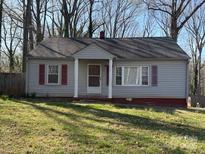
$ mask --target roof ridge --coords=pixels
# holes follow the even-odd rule
[[[153,37],[155,36],[151,37],[139,37],[141,36],[137,37],[126,37],[120,38],[106,37],[103,39],[96,37],[92,38],[84,37],[74,37],[76,38],[68,37],[68,38],[60,36],[56,36],[54,37],[50,37],[47,39],[52,38],[56,38],[69,39],[73,40],[82,39],[97,39],[101,40],[112,39],[148,39],[161,38],[165,38],[173,40],[173,38],[166,36],[159,36]]]

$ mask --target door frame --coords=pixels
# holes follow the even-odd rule
[[[87,94],[101,94],[102,90],[101,91],[102,87],[102,74],[101,67],[102,69],[101,64],[94,63],[90,63],[88,64],[87,65]],[[100,70],[99,83],[99,89],[98,87],[94,88],[96,87],[89,87],[89,66],[92,65],[96,65],[100,66]],[[93,90],[90,89],[93,88]]]

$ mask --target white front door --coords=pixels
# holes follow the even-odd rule
[[[99,94],[101,93],[101,65],[99,64],[88,64],[87,75],[87,80],[88,78],[87,84],[88,82],[87,87],[87,91],[88,93]]]

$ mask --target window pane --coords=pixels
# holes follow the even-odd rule
[[[58,83],[58,75],[54,74],[49,74],[48,77],[48,83]]]
[[[99,77],[91,77],[90,75],[89,80],[89,87],[99,87],[100,86],[100,82]]]
[[[57,74],[58,72],[58,65],[49,65],[49,72],[47,73],[52,74]]]
[[[142,85],[148,85],[148,67],[142,67]]]
[[[142,67],[142,76],[148,76],[148,67]]]
[[[137,76],[136,80],[136,84],[139,85],[141,84],[140,81],[141,83],[140,79],[141,81],[141,72],[140,67],[137,67],[137,73],[136,78]]]
[[[116,85],[121,85],[122,83],[122,77],[120,76],[116,76]]]
[[[89,65],[89,75],[100,75],[100,66],[98,65]]]
[[[148,85],[148,76],[143,76],[142,79],[142,85]]]
[[[116,76],[121,76],[122,74],[122,68],[121,67],[117,67],[116,70]]]
[[[124,81],[125,85],[134,85],[138,84],[136,85],[140,84],[140,71],[139,67],[125,67],[124,72]]]

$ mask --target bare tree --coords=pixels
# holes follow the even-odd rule
[[[197,1],[197,3],[193,9],[191,10],[188,9],[190,4],[194,2],[191,0],[172,0],[168,1],[158,0],[144,0],[145,4],[147,4],[149,10],[153,10],[154,12],[158,12],[162,13],[157,16],[161,16],[159,18],[163,17],[163,15],[167,15],[169,20],[169,22],[167,22],[167,26],[168,28],[169,26],[169,34],[173,39],[177,41],[178,36],[180,31],[184,26],[187,22],[197,11],[205,2],[205,0],[201,0]],[[164,25],[166,22],[164,21],[163,22]]]
[[[51,0],[50,0],[47,5],[49,5],[49,7],[47,7],[47,11],[45,20],[46,24],[45,26],[47,27],[47,31],[49,35],[49,37],[54,36],[63,36],[64,32],[63,18],[65,18],[62,15],[62,4],[60,0],[59,1]],[[45,36],[45,33],[46,29],[45,29],[44,34]]]
[[[155,22],[153,19],[153,16],[148,13],[150,12],[145,12],[145,14],[143,20],[144,21],[143,26],[143,30],[142,37],[150,37],[153,35],[154,27],[156,26],[152,26],[156,23]]]
[[[140,3],[134,4],[130,1],[128,0],[104,0],[102,2],[101,17],[104,23],[103,28],[105,30],[109,37],[115,38],[118,37],[124,37],[126,32],[128,32],[128,30],[133,23],[136,23],[135,17],[137,16],[138,10]]]
[[[88,16],[89,12],[88,10],[89,6],[88,8],[89,4],[89,1],[82,0],[78,0],[77,6],[74,14],[71,19],[70,26],[70,31],[71,37],[82,37],[86,36],[86,31],[87,25],[89,21],[89,14]],[[93,18],[92,20],[92,28],[93,26]]]
[[[200,95],[201,93],[201,66],[202,54],[205,44],[205,14],[204,9],[205,7],[203,7],[199,9],[199,11],[195,14],[194,14],[188,22],[186,27],[189,35],[190,41],[190,48],[192,52],[192,57],[194,76],[193,82],[194,88],[194,94]]]
[[[18,47],[21,41],[21,35],[19,31],[18,32],[18,27],[14,21],[10,18],[12,17],[7,17],[3,23],[3,31],[4,33],[2,37],[1,37],[4,43],[5,48],[6,49],[2,50],[4,54],[8,57],[9,61],[9,71],[12,72],[14,71],[15,61],[15,54]]]
[[[63,0],[62,7],[62,11],[61,11],[64,18],[64,37],[69,37],[69,26],[71,21],[71,17],[74,15],[77,5],[77,1],[79,0],[74,0],[73,3],[69,2],[69,3],[66,1],[68,0]],[[69,8],[71,8],[69,12],[68,7],[68,3],[69,5]]]
[[[38,44],[43,40],[45,31],[46,23],[47,12],[47,8],[48,0],[35,0],[35,1],[32,6],[33,17],[34,17],[35,28],[33,27],[31,27],[32,31],[34,31],[36,35],[35,38],[36,44]],[[33,25],[32,22],[31,25]]]

